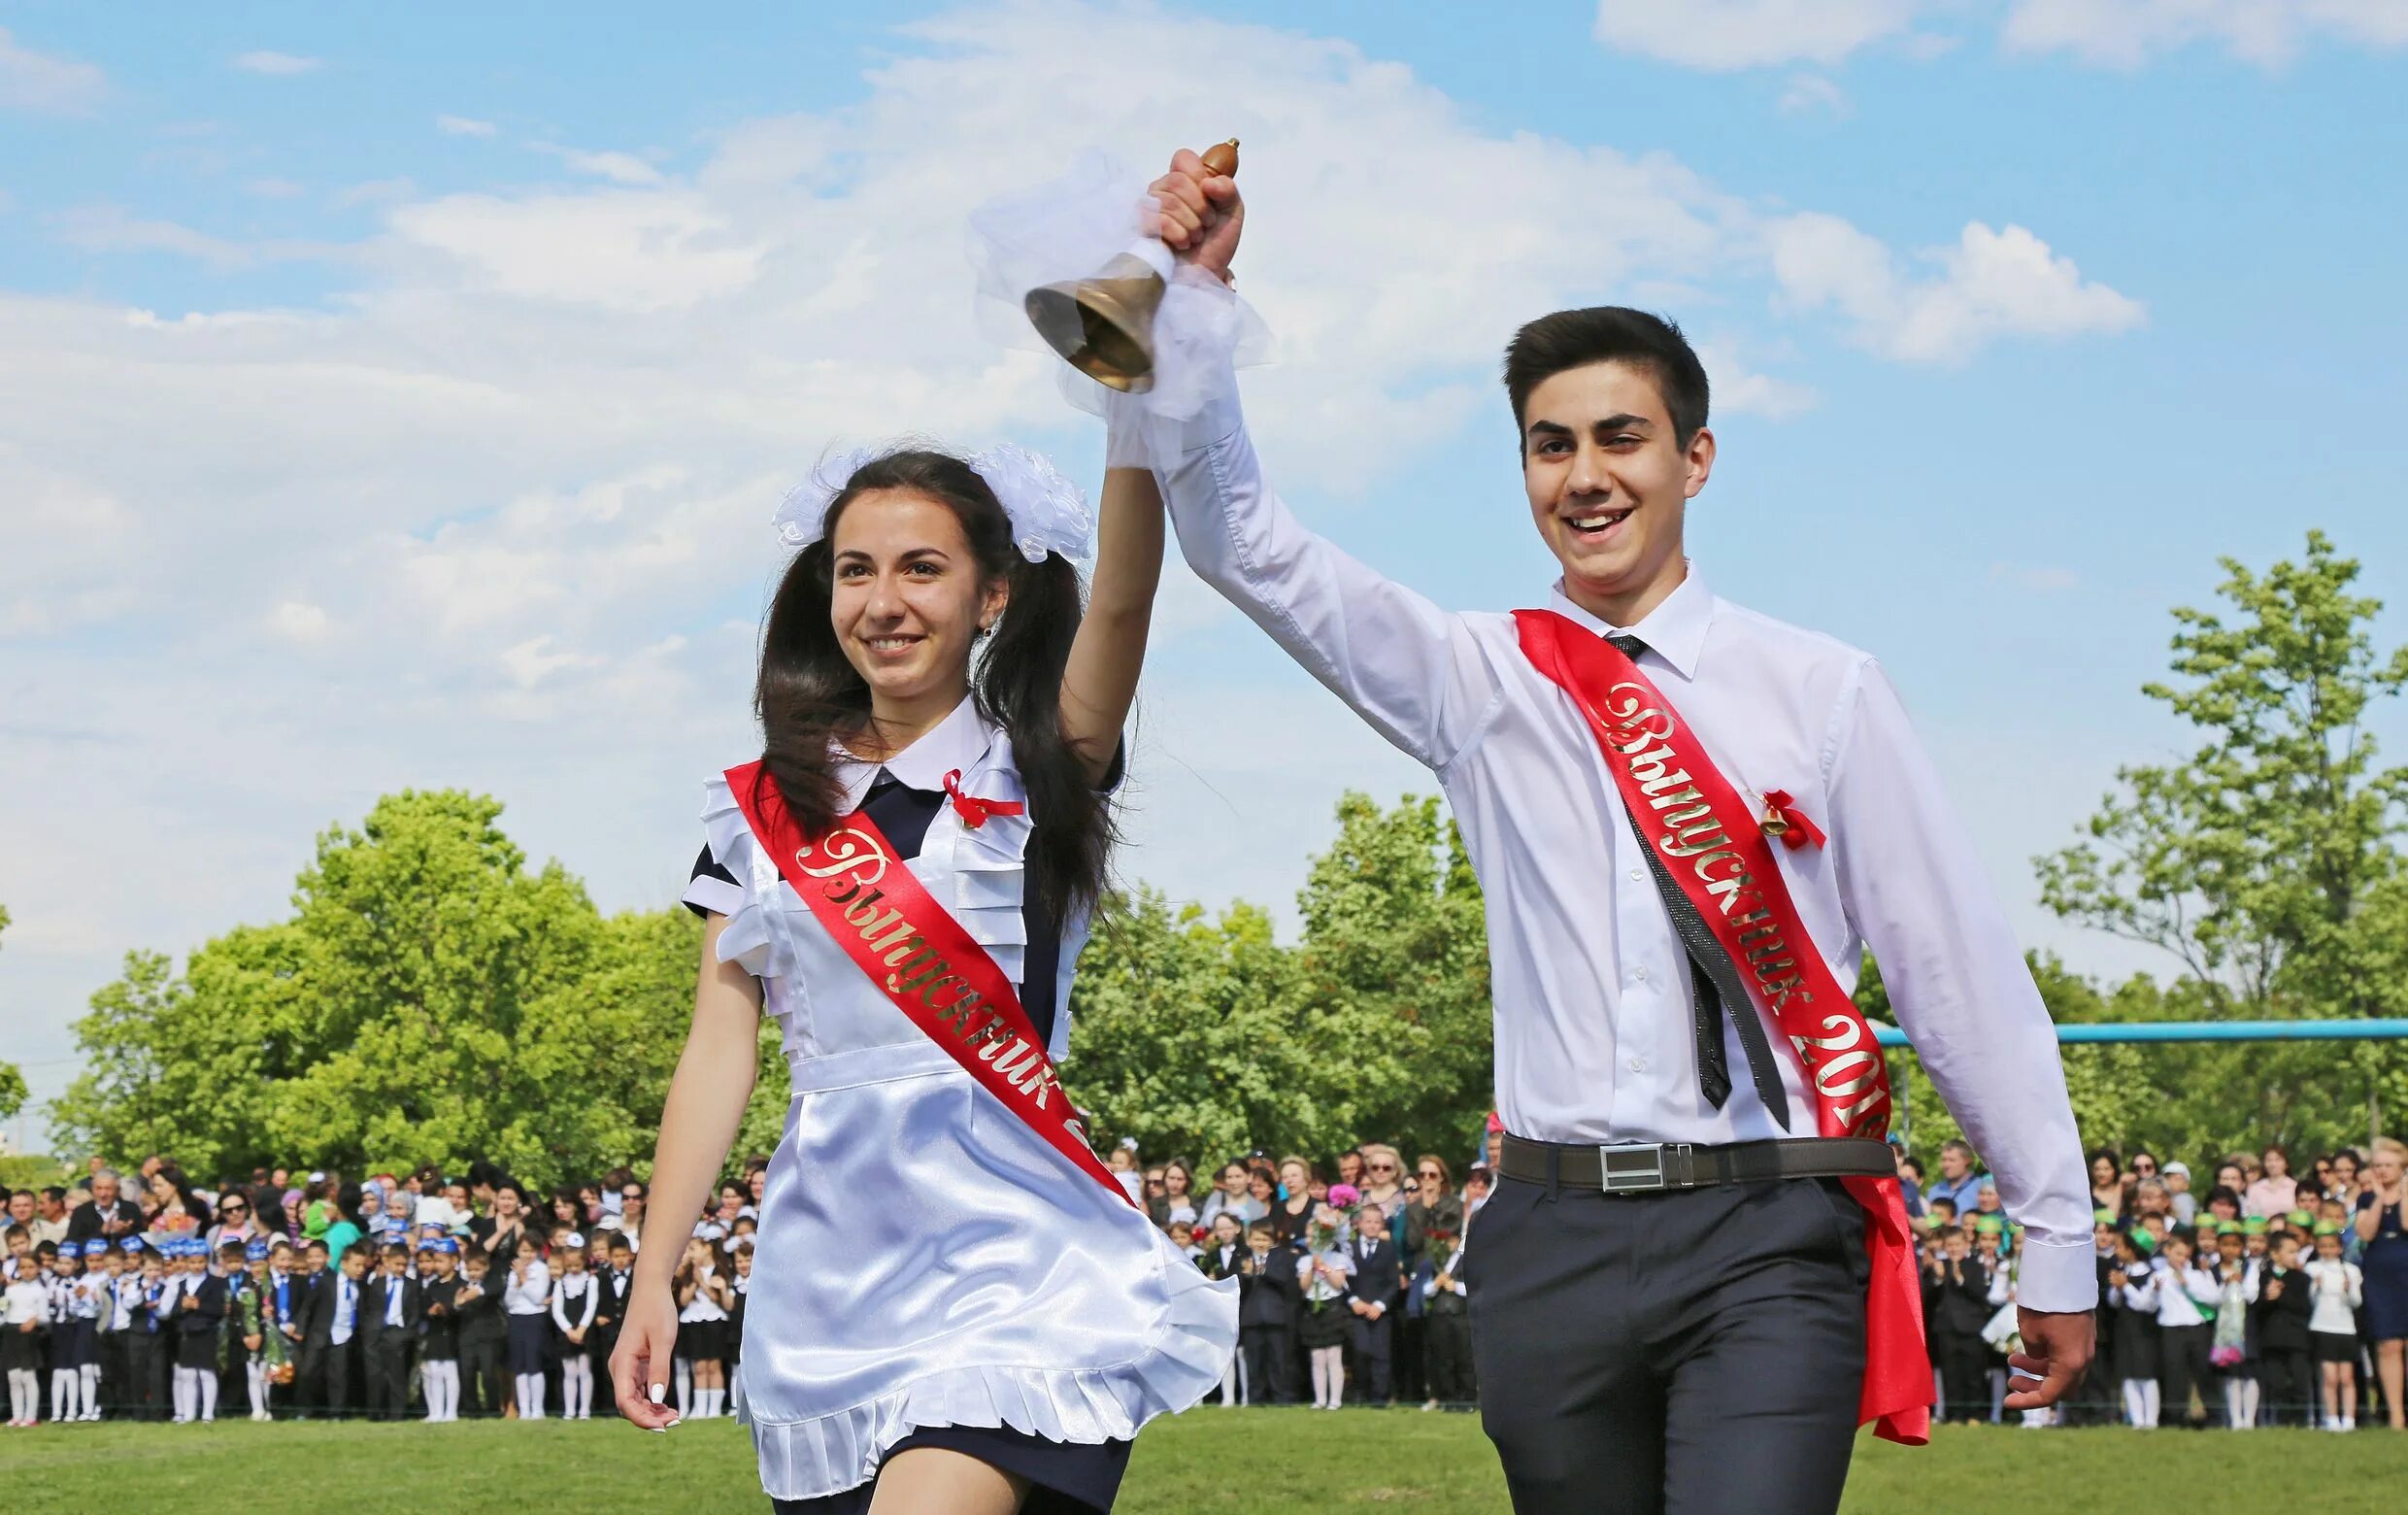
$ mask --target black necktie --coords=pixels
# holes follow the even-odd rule
[[[1691,972],[1694,1007],[1693,1026],[1701,1094],[1717,1110],[1724,1106],[1732,1087],[1721,1031],[1722,1010],[1727,1004],[1749,1062],[1752,1080],[1764,1104],[1785,1131],[1790,1127],[1787,1095],[1758,1014],[1729,957],[1672,876],[1664,860],[1640,828],[1637,818],[1625,804],[1625,812],[1676,932],[1687,953]],[[1606,638],[1635,663],[1645,645],[1639,637],[1624,634]]]

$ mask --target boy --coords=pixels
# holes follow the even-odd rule
[[[2209,1317],[2218,1299],[2218,1285],[2212,1273],[2193,1265],[2191,1232],[2179,1229],[2166,1236],[2156,1263],[2161,1413],[2178,1425],[2188,1424],[2192,1391],[2203,1388],[2209,1375],[2212,1328]]]
[[[419,1284],[408,1274],[409,1254],[403,1246],[388,1243],[382,1252],[382,1268],[363,1293],[361,1330],[364,1353],[365,1403],[371,1419],[398,1420],[406,1413],[412,1348],[420,1327]]]
[[[2315,1426],[2316,1389],[2310,1321],[2314,1302],[2311,1282],[2300,1269],[2300,1237],[2288,1229],[2273,1236],[2253,1317],[2257,1330],[2264,1391],[2272,1402],[2272,1424]]]
[[[1982,1420],[1989,1409],[1988,1380],[1989,1347],[1981,1332],[1995,1308],[1989,1301],[1990,1277],[1977,1258],[1962,1227],[1942,1229],[1942,1255],[1931,1262],[1923,1276],[1923,1295],[1932,1359],[1944,1387],[1938,1419]]]
[[[625,1316],[626,1302],[632,1284],[634,1255],[630,1239],[620,1231],[609,1232],[604,1249],[606,1264],[597,1271],[596,1287],[599,1291],[592,1331],[597,1362],[603,1365],[597,1375],[596,1393],[600,1409],[606,1418],[615,1411],[614,1386],[607,1366],[614,1353]]]
[[[456,1301],[461,1286],[456,1272],[459,1244],[447,1233],[430,1243],[425,1253],[427,1276],[419,1282],[423,1314],[422,1369],[426,1423],[439,1424],[456,1421],[460,1395],[459,1333]]]
[[[213,1423],[218,1387],[218,1346],[231,1290],[225,1273],[240,1266],[241,1243],[230,1243],[221,1255],[213,1258],[206,1244],[196,1240],[183,1244],[187,1276],[174,1302],[175,1337],[174,1400],[177,1423]]]
[[[326,1267],[327,1250],[321,1242],[312,1242],[303,1255],[316,1282],[305,1304],[304,1348],[298,1375],[303,1403],[338,1418],[351,1413],[361,1330],[369,1248],[363,1240],[346,1249],[339,1266],[330,1272]]]
[[[1294,1403],[1293,1366],[1296,1357],[1295,1319],[1299,1304],[1298,1255],[1292,1245],[1277,1244],[1274,1226],[1266,1220],[1252,1223],[1246,1229],[1247,1255],[1237,1262],[1240,1284],[1239,1343],[1242,1365],[1241,1389],[1251,1403]]]
[[[471,1246],[463,1254],[463,1278],[452,1304],[458,1320],[460,1374],[466,1396],[473,1396],[473,1412],[482,1415],[499,1415],[503,1408],[502,1366],[507,1329],[502,1307],[502,1289],[497,1285],[488,1289],[489,1257],[482,1247]]]
[[[1198,1258],[1199,1265],[1208,1278],[1220,1278],[1236,1276],[1238,1262],[1247,1251],[1243,1226],[1234,1214],[1223,1210],[1215,1216],[1211,1226],[1211,1239]]]
[[[1354,1362],[1353,1380],[1362,1402],[1385,1406],[1391,1397],[1392,1353],[1392,1315],[1402,1294],[1402,1270],[1397,1247],[1388,1237],[1386,1212],[1377,1203],[1366,1201],[1354,1214],[1354,1236],[1350,1245],[1355,1265],[1348,1281],[1347,1307],[1352,1314],[1350,1342]]]

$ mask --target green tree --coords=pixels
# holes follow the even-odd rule
[[[181,979],[163,955],[137,952],[75,1028],[89,1070],[52,1107],[53,1122],[74,1145],[117,1153],[174,1152],[195,1172],[240,1169],[297,1155],[349,1171],[485,1157],[539,1184],[592,1171],[634,1155],[654,1127],[691,999],[699,928],[682,910],[601,919],[579,884],[554,861],[534,872],[498,826],[499,802],[456,791],[407,791],[379,800],[358,831],[328,830],[296,887],[291,920],[236,928],[193,953]]]
[[[2232,618],[2186,607],[2175,610],[2171,683],[2151,683],[2143,690],[2199,730],[2201,744],[2184,764],[2125,767],[2078,843],[2036,859],[2044,902],[2064,918],[2164,950],[2180,966],[2164,1001],[2203,1018],[2320,1018],[2397,1015],[2408,1009],[2402,937],[2408,930],[2408,882],[2399,848],[2408,797],[2408,768],[2381,768],[2368,715],[2408,687],[2408,647],[2379,654],[2368,627],[2381,603],[2350,592],[2359,567],[2312,531],[2303,562],[2280,561],[2261,576],[2228,558],[2220,589]],[[2382,1045],[2260,1044],[2156,1055],[2152,1066],[2223,1105],[2225,1138],[2323,1144],[2364,1133],[2365,1100],[2408,1095],[2408,1054]]]

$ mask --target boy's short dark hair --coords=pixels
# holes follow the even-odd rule
[[[633,1251],[633,1244],[627,1235],[622,1232],[612,1232],[606,1243],[606,1250],[615,1251]]]
[[[1276,1229],[1268,1220],[1258,1220],[1250,1224],[1247,1229],[1248,1235],[1260,1234],[1276,1239]]]
[[[1524,424],[1527,397],[1540,383],[1555,374],[1602,362],[1619,361],[1646,373],[1659,392],[1674,429],[1674,441],[1684,449],[1709,419],[1710,387],[1702,363],[1674,321],[1629,307],[1606,306],[1559,311],[1525,323],[1504,351],[1503,375],[1519,432]]]
[[[310,1239],[303,1250],[309,1252],[329,1253],[330,1249],[327,1243],[321,1239]]]
[[[381,1250],[381,1255],[386,1259],[398,1257],[406,1260],[410,1253],[406,1246],[396,1243],[386,1243]]]
[[[490,1260],[487,1254],[480,1248],[465,1249],[462,1255],[462,1264],[474,1263],[489,1263]]]

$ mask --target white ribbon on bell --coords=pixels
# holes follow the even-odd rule
[[[975,453],[963,459],[992,489],[1011,522],[1015,546],[1030,563],[1042,563],[1050,552],[1080,562],[1091,557],[1095,520],[1085,493],[1045,456],[1016,444],[1004,443]],[[786,493],[773,519],[782,540],[790,547],[804,547],[825,536],[827,510],[861,467],[915,444],[893,443],[839,451],[822,457],[805,482]]]

